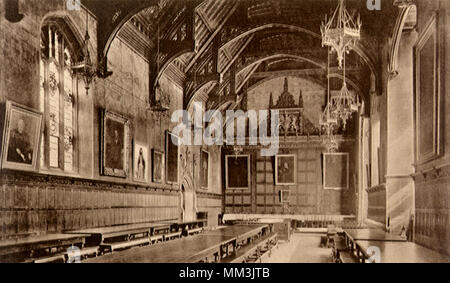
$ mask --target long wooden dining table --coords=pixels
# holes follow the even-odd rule
[[[249,226],[235,227],[232,226],[212,231],[207,231],[201,234],[145,247],[131,249],[116,253],[107,254],[100,257],[89,259],[84,262],[88,263],[187,263],[220,261],[227,249],[223,247],[232,246],[235,251],[237,244],[237,239],[242,235],[250,233],[258,233],[255,231],[260,231],[267,225],[247,225]]]

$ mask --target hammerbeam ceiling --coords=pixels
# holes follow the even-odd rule
[[[318,81],[326,82],[327,50],[321,46],[320,27],[322,21],[337,7],[337,0],[133,0],[82,0],[82,4],[86,7],[97,17],[98,22],[97,26],[99,74],[106,78],[110,73],[106,64],[109,47],[113,39],[118,35],[128,40],[131,45],[147,59],[150,65],[150,98],[152,98],[160,76],[165,73],[175,77],[185,91],[184,103],[187,107],[192,100],[200,99],[205,101],[237,101],[242,92],[258,81],[283,74],[292,74],[313,78]],[[346,7],[352,15],[360,14],[363,24],[361,41],[350,57],[348,64],[349,74],[359,89],[364,92],[368,92],[367,82],[371,76],[380,77],[380,69],[379,47],[392,33],[400,8],[394,4],[399,0],[382,0],[382,9],[378,11],[368,9],[364,0],[346,0]],[[337,72],[335,66],[331,66],[332,71]]]

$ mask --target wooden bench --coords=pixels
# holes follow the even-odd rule
[[[97,257],[99,253],[99,247],[88,247],[90,248],[85,248],[78,250],[72,255],[67,252],[63,252],[46,256],[38,258],[30,258],[23,262],[25,263],[76,263],[90,256],[94,256]]]
[[[14,255],[21,255],[19,261],[24,261],[28,258],[33,258],[50,255],[51,257],[52,252],[56,253],[71,246],[78,246],[79,248],[83,248],[86,236],[81,234],[74,234],[70,235],[55,233],[53,234],[49,234],[18,239],[13,239],[0,241],[0,257],[8,258]],[[5,261],[0,258],[0,262]]]
[[[182,232],[171,232],[173,233],[165,234],[164,237],[164,241],[172,240],[177,238],[181,238],[182,234]]]
[[[164,242],[164,235],[153,235],[155,236],[150,236],[149,239],[151,244],[155,244],[159,242]]]
[[[189,235],[188,231],[194,229],[203,228],[207,226],[207,220],[205,219],[198,219],[200,220],[186,221],[175,222],[173,221],[165,221],[160,223],[170,224],[170,231],[181,231],[183,236],[189,236]]]
[[[59,253],[61,254],[57,254],[46,257],[35,259],[34,259],[30,262],[35,263],[65,263],[66,261],[67,253]]]
[[[188,236],[191,235],[198,234],[202,232],[203,230],[203,228],[193,228],[195,229],[191,229],[187,230],[187,234]]]
[[[150,223],[141,223],[137,224],[122,225],[109,227],[104,227],[88,229],[73,231],[69,231],[65,233],[83,234],[88,235],[90,242],[91,246],[99,246],[105,243],[121,242],[130,240],[131,239],[139,237],[143,237],[147,238],[150,236],[154,236],[156,231],[168,231],[170,227],[170,224]]]
[[[133,247],[146,245],[150,244],[150,239],[146,237],[142,238],[141,238],[133,240],[120,242],[110,243],[100,245],[100,249],[103,254],[106,251],[113,252],[117,250],[125,249]]]
[[[238,263],[255,262],[263,256],[270,252],[272,248],[276,245],[277,239],[277,233],[270,235],[264,236],[251,243],[247,245],[242,247],[238,250],[231,256],[224,259],[220,262],[229,263]]]

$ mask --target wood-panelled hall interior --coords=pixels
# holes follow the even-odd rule
[[[0,2],[0,178],[0,262],[165,263],[293,263],[450,262],[450,98],[450,63],[450,0],[38,0],[4,0]]]

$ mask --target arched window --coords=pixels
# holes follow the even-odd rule
[[[73,172],[77,171],[76,139],[77,129],[77,115],[78,81],[72,70],[72,65],[78,62],[81,49],[79,45],[64,20],[60,19],[49,21],[42,27],[41,36],[40,77],[40,110],[44,113],[45,121],[44,133],[41,144],[41,169],[56,170],[67,172]]]

